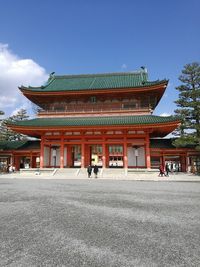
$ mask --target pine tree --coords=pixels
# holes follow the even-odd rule
[[[21,109],[16,113],[18,114],[16,114],[11,117],[12,121],[16,122],[15,121],[27,120],[29,117],[29,115],[27,115],[27,111],[25,109]]]
[[[175,102],[178,108],[175,110],[175,114],[181,119],[181,124],[179,128],[178,128],[176,132],[180,137],[173,143],[178,147],[189,145],[193,145],[196,149],[200,150],[200,124],[199,126],[200,120],[200,67],[199,63],[195,62],[190,64],[185,65],[181,75],[180,75],[179,79],[182,83],[181,85],[175,88],[179,91],[179,99]]]
[[[28,119],[30,117],[27,115],[27,111],[24,109],[20,109],[16,114],[6,119],[2,120],[0,127],[1,133],[0,139],[2,140],[9,141],[20,141],[28,139],[26,138],[28,137],[22,134],[18,133],[17,133],[13,131],[8,127],[7,128],[7,123],[10,123],[19,121]]]
[[[0,142],[3,138],[2,131],[2,120],[4,120],[0,117]],[[4,112],[0,110],[0,116],[1,116],[4,115]]]
[[[3,141],[9,141],[13,140],[13,138],[15,134],[14,132],[7,127],[7,123],[10,122],[10,118],[7,118],[1,121],[0,129],[1,131],[0,140]]]

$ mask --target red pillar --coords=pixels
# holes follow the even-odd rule
[[[127,142],[126,138],[124,138],[123,149],[123,154],[124,168],[127,169],[128,168],[128,164],[127,149]]]
[[[49,150],[49,167],[51,167],[51,159],[52,153],[51,149],[51,145],[50,143]]]
[[[68,145],[67,148],[67,167],[70,168],[72,164],[72,147]]]
[[[185,171],[188,172],[188,153],[186,151],[185,156],[185,163],[186,163],[185,167]]]
[[[14,165],[17,171],[18,170],[20,169],[20,157],[19,156],[15,156],[14,159]]]
[[[105,168],[106,168],[106,155],[107,157],[106,152],[106,147],[105,140],[103,140],[102,147],[102,167]]]
[[[81,168],[84,168],[85,166],[85,145],[84,140],[82,140],[81,147]]]
[[[186,172],[186,159],[185,155],[181,155],[180,160],[181,158],[181,170],[182,172]]]
[[[30,168],[33,168],[33,159],[32,150],[30,153]]]
[[[44,166],[44,136],[41,136],[40,151],[40,168],[43,168]]]
[[[145,137],[146,141],[145,139],[146,143],[146,165],[147,169],[151,169],[151,165],[150,154],[150,144],[149,137],[149,133],[146,133],[146,139]]]
[[[109,166],[109,147],[108,143],[105,147],[105,151],[106,149],[105,154],[106,152],[105,157],[105,164],[107,169]]]
[[[65,138],[61,137],[61,141],[60,152],[60,168],[64,168],[64,139]]]

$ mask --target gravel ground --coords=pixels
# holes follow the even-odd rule
[[[200,266],[200,182],[162,182],[95,180],[52,180],[0,179],[0,266],[45,266],[94,267],[161,266]]]

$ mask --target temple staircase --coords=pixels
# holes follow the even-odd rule
[[[137,179],[147,175],[151,177],[153,173],[154,175],[158,173],[158,171],[157,170],[137,169],[130,169],[126,170],[123,168],[99,168],[98,178],[103,179]],[[62,168],[64,169],[57,168],[59,169],[54,169],[54,171],[52,174],[52,178],[55,179],[87,179],[88,177],[87,168]],[[95,176],[93,172],[92,171],[91,178],[95,178]]]
[[[56,179],[73,179],[78,178],[78,174],[80,171],[80,169],[78,168],[66,168],[60,169],[61,168],[57,169],[56,170],[53,176]]]
[[[54,178],[57,179],[77,179],[84,179],[88,178],[87,168],[66,168],[62,169],[57,169],[57,170],[54,175]],[[122,168],[99,168],[98,178],[107,179],[119,179],[125,177],[126,174],[124,169]],[[91,178],[95,178],[95,176],[93,172],[92,171]]]

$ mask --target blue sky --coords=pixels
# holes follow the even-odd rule
[[[99,73],[129,71],[136,70],[145,65],[149,74],[149,79],[153,80],[166,78],[171,80],[163,98],[153,114],[159,115],[164,113],[172,114],[175,107],[173,101],[177,99],[177,93],[175,88],[179,83],[178,78],[184,65],[199,60],[200,52],[200,19],[199,15],[200,5],[200,0],[145,0],[141,1],[137,0],[73,0],[33,0],[0,0],[0,7],[1,11],[0,22],[0,107],[9,115],[20,107],[30,108],[28,103],[20,96],[17,86],[23,85],[41,85],[47,78],[49,73],[54,71],[58,74]]]

